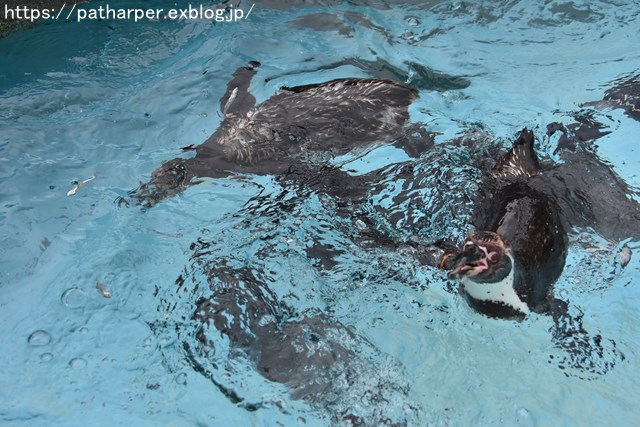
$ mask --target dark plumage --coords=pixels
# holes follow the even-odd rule
[[[558,207],[552,198],[536,190],[529,185],[532,178],[538,175],[539,165],[533,147],[533,133],[525,129],[509,152],[485,179],[478,194],[471,222],[479,232],[471,235],[465,242],[455,261],[451,277],[460,277],[465,295],[473,307],[488,315],[501,317],[526,314],[530,311],[543,311],[547,309],[552,283],[562,274],[567,252],[567,237],[560,218]],[[516,294],[510,293],[511,288]]]
[[[533,148],[533,134],[525,129],[512,148],[485,177],[474,199],[471,223],[478,231],[471,233],[458,249],[441,240],[428,248],[427,263],[451,271],[450,276],[460,279],[460,289],[474,310],[492,317],[521,319],[532,311],[550,315],[555,323],[551,330],[554,344],[568,354],[557,361],[566,374],[587,378],[592,374],[604,374],[625,357],[616,347],[616,343],[599,335],[590,335],[583,325],[581,311],[577,316],[571,313],[568,303],[554,297],[553,285],[563,272],[567,254],[567,232],[587,227],[611,242],[640,236],[640,207],[631,196],[631,189],[580,140],[574,139],[575,144],[561,149],[562,163],[541,170]],[[568,140],[572,135],[570,130],[560,128]],[[567,368],[579,370],[569,374]]]
[[[280,92],[255,107],[255,99],[248,91],[251,78],[256,73],[254,64],[250,67],[243,67],[237,70],[221,101],[221,110],[226,116],[217,130],[202,145],[195,147],[196,157],[189,159],[175,159],[167,162],[153,172],[151,180],[132,193],[140,203],[148,207],[179,192],[202,177],[223,177],[235,173],[268,174],[284,174],[292,164],[313,163],[318,153],[335,156],[346,154],[353,149],[384,141],[390,142],[402,137],[402,130],[409,117],[408,107],[417,96],[417,91],[392,81],[377,79],[338,79],[324,83],[282,88]]]

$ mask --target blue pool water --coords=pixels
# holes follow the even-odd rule
[[[440,271],[419,264],[409,250],[362,246],[356,238],[362,212],[392,225],[397,238],[431,241],[444,236],[459,240],[468,230],[469,197],[481,174],[468,161],[473,152],[506,146],[523,126],[535,129],[541,158],[556,161],[557,137],[544,136],[549,122],[572,123],[574,113],[587,111],[611,133],[595,141],[594,150],[629,186],[629,198],[639,200],[639,122],[601,99],[617,80],[640,71],[640,52],[637,48],[640,7],[632,1],[558,2],[317,1],[257,1],[249,18],[232,24],[197,20],[48,22],[0,39],[0,378],[0,420],[3,425],[29,426],[124,425],[326,425],[361,420],[369,426],[384,422],[411,425],[635,425],[640,417],[636,396],[640,390],[640,323],[635,309],[640,304],[638,241],[608,241],[588,229],[572,230],[566,268],[555,288],[575,318],[581,316],[585,331],[602,341],[582,365],[594,364],[592,371],[572,364],[567,350],[553,338],[551,316],[532,314],[522,322],[490,319],[472,311]],[[250,89],[260,103],[282,87],[369,75],[353,61],[330,68],[347,58],[388,62],[417,80],[414,62],[446,76],[452,87],[424,87],[410,109],[411,120],[438,134],[434,150],[413,161],[401,150],[386,146],[330,160],[355,174],[388,166],[386,174],[364,205],[344,208],[336,198],[290,185],[274,176],[241,175],[206,181],[147,210],[116,204],[166,160],[189,155],[180,148],[202,143],[222,121],[219,103],[234,70],[253,60],[262,63]],[[242,348],[211,326],[205,332],[211,346],[194,356],[201,328],[191,319],[198,301],[207,297],[229,271],[248,271],[240,286],[250,295],[260,295],[295,325],[316,321],[349,355],[349,361],[307,375],[325,385],[308,398],[296,398],[297,382],[271,381],[257,371],[251,348]],[[407,184],[421,217],[407,218],[390,200],[407,179],[399,170],[401,162],[415,162],[414,179]],[[446,142],[465,134],[487,141],[467,151],[448,148]],[[322,265],[308,250],[313,243],[334,252],[334,266]],[[163,7],[161,1],[120,1],[118,7]],[[625,244],[633,250],[629,264],[622,269],[618,256]],[[68,197],[75,183],[96,177]],[[454,207],[433,212],[448,201]]]

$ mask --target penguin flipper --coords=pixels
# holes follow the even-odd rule
[[[256,73],[256,69],[261,63],[252,60],[248,66],[244,66],[237,69],[233,74],[233,78],[227,85],[227,91],[221,99],[220,104],[221,112],[226,115],[244,116],[255,106],[256,98],[249,92],[249,88],[252,78]]]
[[[537,175],[540,169],[538,158],[534,150],[534,137],[533,132],[525,128],[521,132],[510,151],[502,158],[492,173],[493,177],[504,179],[526,179]]]
[[[532,185],[537,189],[551,195],[561,210],[566,231],[575,228],[592,228],[605,239],[616,242],[629,238],[640,241],[640,205],[637,201],[638,194],[623,181],[611,168],[593,153],[583,150],[563,153],[563,162],[533,180]]]

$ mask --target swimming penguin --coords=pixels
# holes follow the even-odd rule
[[[471,220],[477,231],[470,234],[463,243],[459,253],[445,262],[451,270],[448,277],[459,279],[464,296],[472,307],[480,312],[493,317],[523,317],[531,312],[541,312],[548,309],[552,285],[562,272],[567,254],[567,236],[560,218],[559,209],[552,198],[529,185],[531,179],[537,176],[540,170],[539,163],[533,148],[534,141],[533,132],[524,129],[512,148],[484,180]]]
[[[275,95],[256,106],[255,99],[248,91],[251,79],[260,63],[252,62],[250,66],[238,68],[220,104],[224,118],[218,129],[200,146],[195,147],[196,156],[189,159],[178,158],[165,163],[153,172],[151,180],[131,193],[144,207],[150,207],[165,198],[180,192],[187,186],[198,182],[197,178],[209,177],[214,178],[225,177],[234,173],[267,174],[285,174],[293,163],[314,163],[314,153],[335,156],[346,154],[355,148],[369,146],[380,141],[402,141],[403,128],[409,117],[408,107],[417,96],[416,90],[390,80],[359,78],[337,79],[323,83],[283,88]],[[412,145],[411,152],[421,151]],[[426,143],[433,142],[427,138]]]
[[[152,331],[166,338],[169,333],[178,345],[164,348],[171,353],[171,361],[181,351],[194,373],[208,379],[232,404],[252,412],[263,407],[265,385],[271,396],[283,396],[281,386],[275,389],[266,382],[262,382],[245,370],[250,367],[267,380],[287,386],[289,397],[306,402],[329,419],[331,425],[392,425],[397,426],[416,425],[420,404],[412,400],[407,376],[403,366],[390,358],[366,338],[323,308],[295,306],[291,304],[300,295],[294,286],[283,298],[282,286],[273,286],[273,274],[263,263],[283,254],[267,240],[250,265],[236,265],[229,253],[220,248],[229,244],[225,237],[217,236],[212,242],[202,237],[192,244],[192,263],[175,282],[176,286],[161,289],[160,309],[166,317],[150,324]],[[183,318],[167,330],[167,318],[176,318],[180,312]],[[282,272],[293,279],[299,271]],[[186,366],[180,361],[181,370]]]

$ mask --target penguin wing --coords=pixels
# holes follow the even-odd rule
[[[540,168],[537,156],[534,150],[534,139],[533,132],[525,128],[521,131],[520,135],[509,152],[502,158],[492,173],[495,178],[501,179],[524,179],[532,177],[538,174]]]
[[[562,212],[562,216],[566,222],[565,226],[568,231],[573,227],[582,228],[592,228],[607,240],[618,241],[630,238],[640,241],[640,206],[637,194],[606,164],[594,154],[586,151],[564,152],[563,157],[564,163],[545,172],[534,179],[536,189],[552,195]]]

